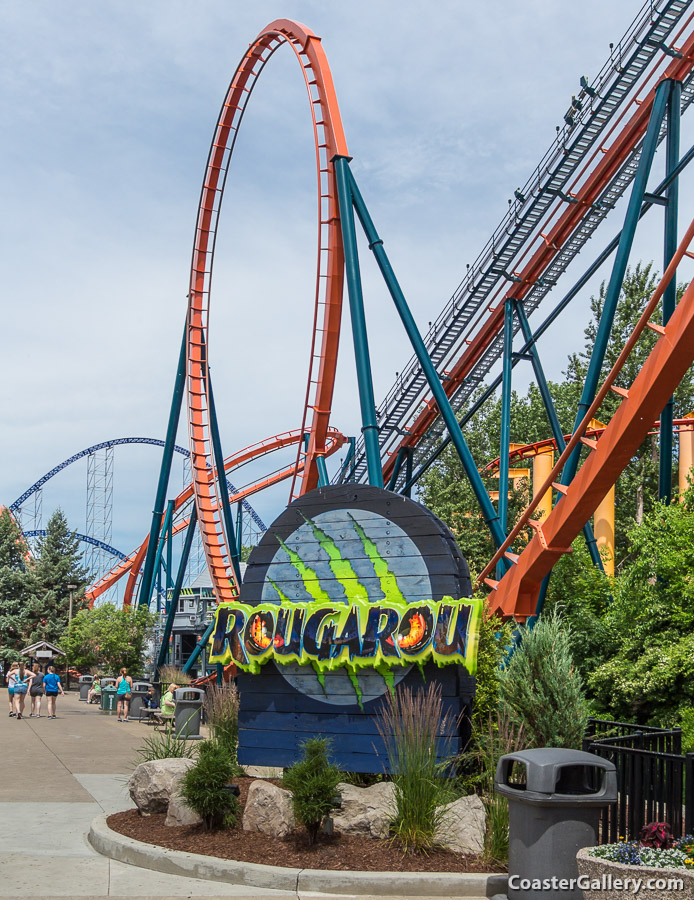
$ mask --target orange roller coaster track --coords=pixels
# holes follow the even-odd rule
[[[331,73],[319,38],[306,26],[281,18],[266,26],[250,45],[234,75],[221,109],[210,149],[200,199],[190,275],[186,349],[189,436],[193,482],[201,539],[218,602],[227,601],[238,595],[238,583],[231,564],[231,554],[220,513],[221,501],[219,483],[208,475],[214,466],[210,416],[211,406],[208,361],[210,296],[216,237],[227,173],[241,121],[257,78],[274,52],[285,43],[293,50],[300,65],[308,93],[315,142],[318,182],[318,249],[312,348],[301,432],[309,434],[304,466],[297,464],[303,453],[300,443],[291,494],[296,492],[296,479],[302,479],[297,493],[303,494],[318,484],[317,456],[325,456],[334,385],[341,316],[344,262],[334,176],[330,160],[335,156],[348,154]]]

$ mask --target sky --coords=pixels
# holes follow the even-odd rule
[[[320,35],[331,66],[357,180],[422,331],[440,311],[502,217],[515,188],[524,183],[551,142],[583,74],[591,81],[642,5],[623,0],[459,2],[287,0],[168,2],[35,0],[0,4],[4,50],[0,60],[3,121],[0,224],[4,289],[0,449],[0,504],[8,504],[58,462],[95,443],[123,436],[164,437],[185,312],[190,257],[201,179],[218,110],[237,63],[254,36],[277,17],[298,19]],[[314,150],[305,87],[292,52],[282,47],[264,71],[246,112],[225,195],[215,262],[210,355],[225,455],[275,433],[299,427],[309,352],[315,267],[316,212]],[[161,452],[148,447],[120,447],[115,455],[113,545],[127,553],[148,531]],[[382,286],[364,259],[366,306],[377,402],[412,355]],[[593,282],[540,347],[550,377],[559,378],[568,353],[580,349]],[[86,464],[82,461],[55,478],[44,489],[44,521],[60,505],[77,531],[85,529]],[[332,423],[346,434],[357,434],[360,426],[351,340],[346,316]],[[267,523],[273,520],[287,502],[286,486],[252,500]],[[662,236],[645,225],[637,241],[636,258],[661,260]],[[604,242],[619,228],[619,213],[598,233]],[[180,491],[184,476],[177,462],[169,495]],[[178,443],[188,443],[183,420]]]

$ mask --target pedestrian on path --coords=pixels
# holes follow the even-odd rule
[[[13,673],[17,670],[19,665],[17,662],[13,662],[10,667],[7,673],[8,696],[9,704],[9,717],[13,717],[16,715],[14,711],[14,682]]]
[[[23,661],[20,661],[16,670],[10,674],[10,680],[13,684],[14,692],[14,710],[16,719],[20,721],[23,717],[26,695],[34,676],[33,672],[27,670]]]
[[[32,668],[34,675],[29,691],[31,702],[31,710],[30,717],[41,717],[40,711],[42,699],[44,695],[44,676],[41,672],[40,665],[35,663]]]
[[[49,666],[48,672],[43,678],[43,684],[47,701],[47,707],[48,719],[56,719],[56,698],[59,692],[64,697],[64,692],[62,687],[60,678],[57,674],[54,666]]]
[[[127,722],[132,689],[132,678],[127,674],[127,670],[124,666],[120,671],[119,677],[116,682],[117,694],[117,722]]]

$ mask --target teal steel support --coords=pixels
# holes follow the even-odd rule
[[[402,322],[450,435],[496,546],[500,546],[505,541],[505,533],[458,423],[454,412],[425,346],[405,298],[393,271],[380,238],[350,170],[346,169],[350,191],[355,209]]]
[[[672,82],[666,80],[661,82],[657,87],[639,163],[634,181],[614,263],[605,298],[594,345],[574,426],[574,432],[578,428],[595,396],[600,381],[604,359],[636,229],[658,140],[661,124],[665,115]],[[581,449],[580,444],[569,457],[562,472],[561,483],[566,485],[572,481],[578,467]]]
[[[186,370],[186,329],[183,334],[174,388],[156,494],[147,550],[139,592],[138,606],[149,606],[155,572],[154,563],[168,484],[170,475],[176,436],[185,386]]]
[[[521,301],[516,300],[515,307],[524,341],[524,347],[530,359],[537,384],[559,455],[563,452],[566,445],[561,427],[554,405],[537,349],[534,336],[531,330],[528,319]],[[591,524],[586,522],[583,531],[588,550],[594,565],[604,572],[604,569]],[[543,580],[544,593],[540,592],[543,604],[547,588]]]
[[[337,188],[351,319],[364,441],[369,481],[372,486],[383,488],[383,479],[373,385],[364,308],[353,207],[353,196],[350,187],[352,181],[348,157],[336,156],[332,160],[334,166]]]
[[[218,663],[216,665],[216,682],[217,686],[223,686],[223,674],[224,668],[222,664]]]
[[[340,483],[349,482],[353,476],[355,464],[356,442],[355,437],[348,437],[349,447],[344,461],[341,466],[337,481]]]
[[[160,572],[160,568],[162,563],[163,552],[173,515],[174,507],[174,500],[169,500],[167,504],[166,513],[158,542],[157,542],[154,569],[157,576],[158,594],[158,603],[159,605],[159,599],[162,595]],[[157,611],[160,611],[158,604]]]
[[[329,485],[330,481],[324,456],[318,455],[316,458],[316,464],[319,478],[318,483],[318,487],[324,487]]]
[[[411,447],[406,448],[405,465],[406,466],[405,473],[406,484],[403,490],[403,495],[407,497],[411,497],[411,486],[413,466],[413,458],[414,452]]]
[[[167,614],[156,666],[157,674],[162,666],[166,664],[171,633],[182,586],[195,532],[197,521],[197,510],[195,504],[193,504],[185,538],[176,578],[171,596],[167,605]]]
[[[184,665],[182,669],[183,673],[187,673],[192,669],[201,653],[206,646],[213,631],[215,626],[214,618],[194,648],[189,658]]]
[[[402,464],[409,448],[401,446],[398,451],[390,480],[387,486],[388,490],[395,491]]]
[[[673,427],[673,398],[671,397],[663,410],[660,420],[659,497],[661,501],[670,502],[672,493]],[[681,82],[672,81],[667,113],[666,176],[670,175],[678,165],[680,144]],[[666,196],[664,240],[664,271],[676,252],[678,241],[678,193],[679,183],[676,177],[668,188]],[[676,307],[677,278],[675,272],[664,293],[662,303],[662,319],[663,327],[667,324]]]
[[[240,561],[239,550],[234,529],[229,498],[229,494],[224,467],[224,459],[222,450],[212,386],[211,375],[208,370],[209,423],[213,450],[214,462],[217,472],[220,500],[221,498],[223,524],[231,559],[231,560],[239,587],[241,583]]]
[[[499,472],[499,491],[498,510],[501,527],[504,531],[508,530],[507,518],[508,514],[508,488],[509,466],[511,401],[512,385],[513,324],[514,314],[514,302],[513,298],[506,298],[504,306],[503,349],[502,366],[501,421]]]
[[[166,596],[168,597],[173,585],[172,577],[173,569],[173,513],[169,518],[168,528],[166,537],[167,559],[165,568],[166,574]]]
[[[243,551],[243,505],[241,500],[237,503],[236,526],[236,534],[240,555]]]

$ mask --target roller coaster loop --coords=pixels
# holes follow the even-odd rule
[[[79,541],[89,544],[103,550],[121,561],[125,561],[129,558],[120,551],[109,545],[92,537],[75,532],[74,535]],[[45,537],[47,533],[46,529],[23,531],[24,538],[39,537]]]

